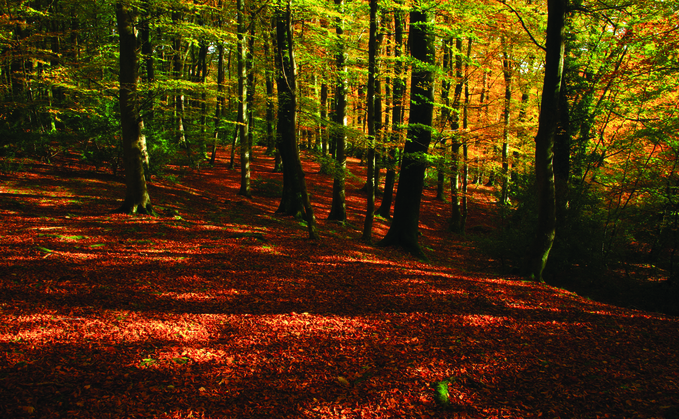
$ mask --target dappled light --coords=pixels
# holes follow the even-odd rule
[[[179,185],[160,180],[153,182],[153,193],[160,217],[134,217],[109,213],[118,194],[115,184],[100,181],[96,172],[65,178],[59,172],[37,171],[45,180],[39,194],[31,189],[36,177],[4,176],[2,185],[3,273],[0,312],[2,415],[10,417],[98,416],[104,411],[120,417],[184,418],[189,417],[467,417],[590,416],[592,410],[614,416],[658,416],[679,391],[679,369],[673,357],[679,329],[677,318],[616,307],[584,299],[573,292],[478,270],[468,272],[467,264],[487,265],[470,241],[451,241],[441,229],[426,228],[421,239],[434,261],[425,264],[395,249],[367,246],[359,240],[361,212],[352,212],[346,225],[319,220],[322,240],[309,242],[299,221],[274,214],[278,200],[255,195],[251,200],[236,199],[238,173],[224,170],[221,161],[214,167],[184,174]],[[63,206],[41,201],[58,189],[68,191],[66,200],[82,200],[79,190],[101,198],[86,206]],[[429,189],[424,195],[423,224],[440,216]],[[442,410],[435,399],[435,386],[446,385],[454,411]],[[357,202],[366,199],[357,188],[347,191]],[[481,221],[482,208],[471,213],[473,224]],[[266,168],[273,160],[260,154],[257,161]],[[314,204],[323,212],[329,202],[317,200]],[[310,172],[309,179],[326,176]]]

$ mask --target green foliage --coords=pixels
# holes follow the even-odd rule
[[[254,194],[266,197],[273,198],[281,198],[283,191],[283,186],[282,181],[278,179],[267,178],[259,177],[251,180],[251,186]]]
[[[589,279],[593,278],[605,268],[605,254],[602,250],[604,245],[607,212],[602,205],[602,197],[596,192],[580,192],[579,198],[570,201],[566,210],[559,213],[558,226],[555,241],[549,256],[549,260],[544,274],[547,280],[562,279],[576,268],[580,268],[586,271]],[[502,270],[506,273],[518,274],[522,272],[525,255],[533,240],[534,228],[537,222],[537,207],[533,174],[517,175],[515,183],[510,184],[509,200],[514,206],[497,205],[495,217],[501,221],[499,228],[490,235],[479,235],[475,238],[481,249],[492,257],[500,262]],[[620,241],[613,244],[614,254],[619,256],[622,248]],[[572,190],[570,195],[575,195],[578,191]]]

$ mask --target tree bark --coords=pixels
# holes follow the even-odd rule
[[[174,100],[175,102],[175,123],[177,143],[181,146],[186,148],[189,161],[191,161],[191,156],[189,147],[187,143],[184,126],[184,121],[185,99],[183,89],[180,88],[176,89]],[[182,57],[181,58],[182,41],[180,35],[176,34],[173,40],[173,75],[176,80],[180,80],[183,76],[184,67]],[[181,14],[176,11],[172,11],[172,21],[175,26],[180,26]]]
[[[276,144],[274,132],[275,130],[275,117],[274,94],[274,73],[270,67],[274,61],[270,55],[270,45],[272,41],[272,35],[270,31],[265,31],[265,36],[263,44],[265,67],[266,106],[266,155],[272,155],[276,154]]]
[[[368,137],[369,141],[367,161],[367,175],[366,184],[367,200],[365,220],[362,238],[364,242],[372,244],[372,227],[374,219],[376,186],[375,165],[375,150],[376,138],[378,134],[378,129],[381,124],[377,121],[381,120],[381,115],[376,112],[379,105],[376,103],[378,99],[376,89],[378,66],[379,41],[378,32],[378,20],[377,16],[378,8],[377,0],[370,0],[369,54],[368,75],[367,98]]]
[[[378,244],[383,246],[394,245],[400,246],[415,256],[426,260],[426,256],[418,244],[418,235],[419,213],[426,165],[421,156],[427,152],[431,141],[431,132],[434,98],[434,76],[432,68],[435,56],[433,29],[433,12],[419,3],[410,11],[410,35],[409,42],[411,54],[414,60],[411,78],[411,91],[410,118],[406,142],[394,208],[394,217],[388,233]]]
[[[391,207],[393,199],[393,193],[396,177],[396,149],[399,145],[401,140],[401,126],[403,118],[403,108],[402,104],[405,93],[406,85],[402,76],[403,70],[403,66],[400,59],[402,55],[403,45],[403,12],[398,9],[394,9],[394,60],[395,58],[392,96],[392,130],[390,140],[388,155],[388,166],[385,178],[384,192],[382,198],[381,204],[376,213],[386,219],[391,219]]]
[[[277,141],[283,161],[284,190],[278,212],[304,218],[307,223],[309,239],[318,239],[319,235],[317,231],[316,221],[307,190],[304,173],[302,169],[297,142],[297,98],[296,69],[291,22],[291,7],[290,0],[278,0],[275,12],[276,36],[276,52],[278,101],[279,105],[278,120]]]
[[[527,256],[526,275],[536,281],[544,282],[542,275],[554,240],[556,228],[556,205],[553,160],[554,155],[553,151],[558,122],[564,54],[564,39],[565,17],[567,0],[548,0],[548,15],[545,69],[538,132],[535,139],[536,144],[535,157],[536,185],[538,212],[538,219],[534,239]]]
[[[224,44],[220,41],[217,46],[218,53],[217,64],[217,95],[215,107],[214,126],[214,133],[211,156],[210,160],[210,164],[214,165],[216,161],[217,148],[220,130],[221,130],[221,119],[223,115],[225,104],[225,99],[223,94],[225,78],[224,77]]]
[[[509,172],[509,164],[508,160],[509,144],[510,111],[511,107],[512,93],[511,87],[513,75],[513,66],[511,60],[511,48],[505,36],[501,37],[502,53],[502,64],[505,87],[505,93],[503,113],[503,133],[502,152],[501,156],[502,160],[502,173],[501,196],[500,203],[505,206],[508,202]]]
[[[238,194],[247,197],[251,197],[250,184],[250,161],[249,132],[248,103],[247,66],[246,64],[247,58],[245,12],[244,0],[237,0],[237,62],[238,84],[238,114],[237,118],[240,123],[238,126],[238,135],[240,139],[240,154],[241,182]]]
[[[333,172],[334,177],[333,186],[333,195],[330,213],[327,219],[343,222],[347,220],[345,195],[346,163],[345,146],[346,148],[346,131],[347,79],[346,56],[343,36],[343,21],[341,16],[344,6],[344,0],[334,0],[336,6],[341,15],[336,18],[336,32],[338,39],[336,46],[337,50],[335,55],[336,65],[336,75],[335,86],[333,122],[331,132],[334,147],[335,165]]]
[[[461,184],[462,182],[461,216],[459,233],[464,235],[466,231],[466,224],[468,216],[468,189],[469,175],[468,152],[468,138],[464,138],[462,143],[463,153],[463,166]],[[469,83],[469,62],[471,54],[472,43],[472,39],[470,36],[468,39],[466,56],[464,82],[464,97],[462,127],[466,137],[468,126],[468,113],[470,100]]]
[[[460,127],[460,112],[461,98],[464,82],[462,67],[462,39],[458,37],[455,43],[456,52],[455,63],[455,76],[456,82],[452,106],[451,129],[453,131],[451,142],[451,219],[449,228],[451,232],[462,233],[462,221],[463,215],[460,207],[459,190],[459,151],[461,146],[459,129]]]
[[[139,57],[137,47],[137,38],[134,25],[135,13],[129,6],[117,1],[116,6],[116,17],[120,41],[120,55],[119,96],[121,117],[120,117],[124,155],[126,190],[126,196],[122,206],[116,211],[131,214],[137,213],[153,215],[153,211],[148,193],[144,171],[144,150],[146,149],[145,140],[141,133],[142,123],[139,113],[139,101],[137,87]]]

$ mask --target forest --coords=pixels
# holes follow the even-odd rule
[[[679,365],[674,356],[679,333],[679,4],[664,0],[233,0],[8,0],[0,6],[0,318],[0,416],[13,417],[615,417],[679,417]]]

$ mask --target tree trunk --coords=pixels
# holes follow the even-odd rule
[[[296,69],[291,22],[291,0],[278,0],[275,12],[276,36],[276,52],[278,100],[279,105],[277,139],[283,162],[284,191],[278,211],[292,216],[303,216],[306,220],[310,239],[319,239],[314,214],[306,187],[305,177],[300,160],[297,142],[297,100]]]
[[[402,77],[403,67],[400,58],[402,54],[403,44],[403,12],[397,8],[394,11],[394,60],[395,58],[392,96],[392,130],[390,140],[388,156],[388,166],[385,178],[384,192],[382,198],[381,204],[376,213],[386,219],[391,219],[391,207],[393,199],[393,192],[396,176],[396,149],[399,145],[401,140],[401,126],[403,118],[403,109],[402,102],[405,94],[406,84]]]
[[[333,172],[334,177],[333,186],[333,195],[330,213],[327,219],[345,222],[347,218],[345,196],[346,160],[345,150],[346,144],[346,136],[345,129],[346,125],[347,81],[346,55],[344,43],[342,14],[344,7],[344,0],[334,0],[340,14],[336,19],[336,32],[338,39],[336,46],[337,50],[335,56],[337,73],[336,78],[334,102],[333,125],[331,132],[334,147],[335,165]]]
[[[274,61],[270,54],[270,46],[273,34],[269,31],[265,31],[265,35],[263,45],[265,65],[266,110],[266,115],[265,119],[266,129],[266,155],[275,155],[276,145],[274,132],[275,126],[274,88],[274,73],[270,67]]]
[[[365,243],[372,244],[372,227],[374,219],[376,186],[375,165],[375,148],[376,140],[380,123],[381,115],[376,112],[378,98],[377,97],[376,86],[378,75],[378,59],[380,39],[377,32],[378,28],[377,14],[378,10],[377,0],[370,0],[369,56],[368,71],[367,102],[368,136],[369,141],[367,161],[367,175],[366,184],[367,198],[366,213],[362,238]]]
[[[216,160],[217,148],[219,135],[221,128],[221,119],[223,115],[225,103],[225,99],[223,95],[225,77],[224,79],[224,44],[220,41],[217,47],[218,51],[217,66],[217,95],[215,107],[214,128],[214,134],[210,164],[214,165]]]
[[[238,126],[238,136],[240,140],[241,185],[238,194],[247,197],[251,197],[250,184],[250,148],[248,144],[249,134],[248,104],[247,67],[246,63],[248,54],[246,44],[246,34],[245,11],[244,0],[237,0],[237,62],[238,84],[238,114],[237,118],[240,123]]]
[[[501,156],[502,160],[502,173],[501,196],[500,203],[505,206],[508,202],[509,172],[509,161],[508,163],[510,113],[512,94],[511,86],[513,75],[513,68],[511,60],[511,45],[507,44],[506,36],[501,38],[502,52],[502,64],[505,87],[505,93],[503,113],[503,133],[502,152]]]
[[[469,145],[468,142],[468,138],[464,138],[462,143],[463,151],[462,189],[461,212],[460,228],[459,233],[464,235],[466,230],[466,223],[468,216],[468,187],[469,175],[468,152]],[[469,83],[469,62],[471,54],[472,43],[472,39],[470,36],[468,40],[466,56],[464,82],[464,90],[463,119],[462,126],[465,133],[467,132],[468,126],[468,112],[470,100]]]
[[[535,155],[536,187],[538,210],[538,219],[533,243],[527,255],[528,262],[525,268],[529,277],[536,281],[544,282],[542,275],[554,240],[556,228],[556,209],[555,186],[553,163],[553,147],[558,124],[558,109],[560,100],[564,53],[564,31],[567,0],[548,0],[548,15],[545,70],[538,131],[535,139],[536,145]]]
[[[427,8],[417,4],[410,13],[410,35],[409,42],[411,54],[414,60],[411,78],[411,89],[410,118],[406,142],[395,203],[393,221],[387,234],[378,244],[383,246],[397,245],[416,256],[426,260],[426,256],[418,244],[418,235],[419,213],[426,165],[420,155],[427,152],[431,141],[431,132],[434,98],[434,76],[432,68],[435,62],[435,55],[433,29],[433,12]]]
[[[181,146],[186,148],[189,161],[190,164],[191,158],[190,150],[187,143],[184,126],[184,113],[185,107],[183,89],[177,88],[175,94],[175,123],[177,143]],[[183,76],[183,61],[181,55],[181,49],[182,43],[180,35],[176,34],[173,40],[173,74],[176,80],[180,80]],[[175,26],[179,26],[181,17],[179,12],[174,11],[172,14],[172,21]]]
[[[247,88],[246,100],[247,102],[247,126],[248,130],[247,135],[248,155],[251,161],[255,158],[252,149],[254,142],[254,119],[255,105],[256,81],[254,65],[255,36],[256,20],[256,11],[254,6],[251,2],[250,7],[250,20],[248,38],[248,44],[246,58]]]
[[[142,126],[141,119],[139,115],[139,101],[137,89],[138,69],[139,56],[137,50],[137,39],[134,26],[135,14],[127,4],[116,2],[116,14],[120,43],[120,57],[119,94],[121,118],[122,139],[124,154],[126,189],[126,196],[122,206],[116,211],[130,214],[139,213],[152,215],[153,211],[147,189],[143,163],[144,159],[145,142],[141,132]]]
[[[442,105],[439,115],[439,121],[437,124],[441,133],[440,146],[440,151],[441,155],[437,158],[437,181],[436,200],[444,200],[445,189],[446,151],[445,146],[446,142],[445,131],[453,116],[450,107],[450,98],[452,59],[451,37],[446,37],[442,42],[441,49],[443,53],[441,67],[443,74],[441,82],[441,89],[440,96]],[[449,25],[449,19],[445,19],[444,24]]]
[[[459,129],[460,127],[460,112],[461,98],[464,82],[462,67],[462,38],[456,38],[455,75],[456,82],[452,106],[451,129],[453,133],[451,141],[451,220],[449,228],[451,232],[462,233],[462,221],[463,215],[460,207],[459,190],[459,151],[461,146]]]

